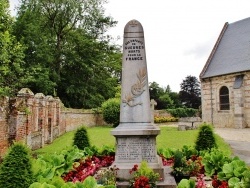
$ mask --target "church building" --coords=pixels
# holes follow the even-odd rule
[[[240,128],[238,129],[246,128],[250,128],[250,18],[248,18],[232,23],[225,23],[225,24],[200,75],[202,104],[202,118],[203,122],[211,123],[215,127]]]

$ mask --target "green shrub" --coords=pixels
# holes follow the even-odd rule
[[[78,128],[74,136],[73,141],[73,145],[76,145],[79,149],[84,150],[85,147],[90,147],[89,137],[88,136],[86,127],[82,126],[84,127],[80,127],[79,130]]]
[[[9,149],[9,150],[0,167],[0,187],[5,188],[27,188],[33,181],[33,176],[31,162],[31,157],[28,148],[24,145],[20,143],[14,143]]]
[[[112,98],[106,101],[102,104],[103,117],[105,121],[109,124],[111,124],[115,127],[119,125],[120,111],[120,100],[117,98]]]
[[[173,109],[167,109],[167,113],[168,111],[172,116],[177,118],[184,117],[194,117],[196,114],[198,110],[197,109],[189,108],[177,108]]]
[[[217,148],[217,146],[216,142],[215,137],[212,126],[208,124],[204,123],[199,127],[199,131],[196,142],[195,141],[195,146],[196,150],[200,151],[209,150],[213,148]]]

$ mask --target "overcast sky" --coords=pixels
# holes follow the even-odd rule
[[[145,42],[148,68],[149,82],[155,81],[162,87],[169,85],[172,91],[178,92],[180,89],[180,84],[185,77],[189,75],[195,76],[198,78],[201,71],[226,21],[232,23],[250,17],[250,0],[153,0],[149,1],[145,0],[109,0],[105,6],[106,10],[106,15],[112,16],[118,23],[116,27],[107,32],[115,38],[118,37],[122,38],[116,42],[122,45],[124,27],[129,20],[136,19],[141,23],[144,29]],[[18,0],[10,0],[11,10],[17,4]]]

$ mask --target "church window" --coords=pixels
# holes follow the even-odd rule
[[[224,86],[220,88],[220,93],[219,91],[220,99],[220,110],[230,110],[229,95],[229,89],[225,86]]]

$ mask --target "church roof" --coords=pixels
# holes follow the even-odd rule
[[[206,78],[234,73],[246,71],[250,70],[250,17],[230,24],[226,22],[209,57],[200,75],[200,78]]]

